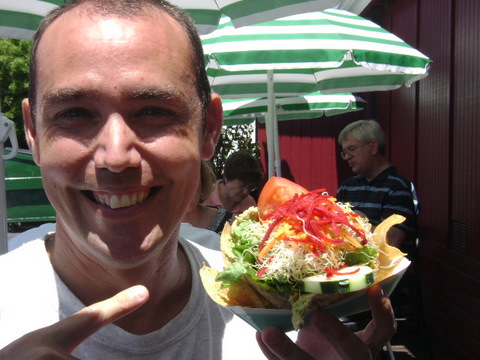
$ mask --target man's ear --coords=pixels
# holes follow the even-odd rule
[[[34,121],[31,115],[31,110],[28,98],[22,101],[22,110],[24,121],[24,127],[26,139],[29,148],[32,152],[33,158],[36,164],[40,166],[40,157],[38,149],[38,143],[36,129]]]
[[[379,153],[379,146],[378,141],[374,140],[372,140],[372,144],[371,153],[373,155],[375,155]]]
[[[203,138],[202,151],[202,160],[207,160],[211,158],[214,154],[216,145],[218,141],[223,123],[223,109],[221,99],[218,94],[212,94],[212,99],[208,108],[206,117],[205,121]]]

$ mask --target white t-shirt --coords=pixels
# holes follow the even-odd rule
[[[139,359],[265,359],[255,340],[255,330],[245,322],[211,300],[204,290],[198,273],[203,261],[208,261],[213,266],[221,263],[221,256],[219,252],[182,238],[180,242],[190,262],[192,268],[193,284],[189,302],[181,313],[161,329],[146,335],[139,336],[127,332],[113,324],[108,325],[96,333],[79,346],[73,354],[80,359],[100,359],[104,360]],[[24,237],[17,249],[0,257],[0,349],[21,336],[36,329],[47,326],[85,307],[66,286],[53,270],[44,246],[44,236],[38,237],[34,241]],[[207,237],[218,235],[205,229],[203,241],[195,240],[200,243],[212,243]],[[38,230],[29,233],[38,235]],[[44,227],[44,235],[48,232]]]

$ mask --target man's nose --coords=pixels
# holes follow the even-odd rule
[[[130,167],[138,167],[141,163],[141,156],[137,149],[140,144],[137,136],[135,132],[128,124],[122,116],[115,114],[109,117],[97,136],[97,144],[94,156],[94,162],[97,168],[105,168],[113,172],[120,172]]]
[[[352,158],[354,156],[350,153],[345,151],[342,152],[342,157],[344,160],[348,160]]]

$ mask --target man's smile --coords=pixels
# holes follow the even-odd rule
[[[148,190],[143,190],[134,192],[122,193],[96,192],[88,192],[89,197],[94,201],[98,203],[109,207],[113,209],[122,208],[132,206],[140,203],[147,199],[152,192],[152,188]]]

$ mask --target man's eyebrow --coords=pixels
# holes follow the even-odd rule
[[[43,94],[43,102],[51,104],[66,102],[84,99],[91,99],[96,100],[99,98],[99,94],[95,92],[87,91],[77,88],[55,88]]]
[[[131,92],[127,92],[126,96],[135,99],[144,99],[148,100],[148,99],[171,100],[177,98],[181,96],[180,92],[172,87],[165,86],[167,87],[160,87],[141,89],[136,89]]]
[[[55,104],[70,102],[86,99],[98,101],[100,100],[101,96],[100,92],[82,89],[83,88],[55,88],[46,92],[43,96],[43,102],[50,104],[50,105]],[[162,100],[172,100],[181,98],[182,94],[176,89],[169,86],[163,87],[154,87],[142,89],[135,89],[129,90],[127,89],[122,92],[122,97],[126,99],[141,100],[155,99]]]

